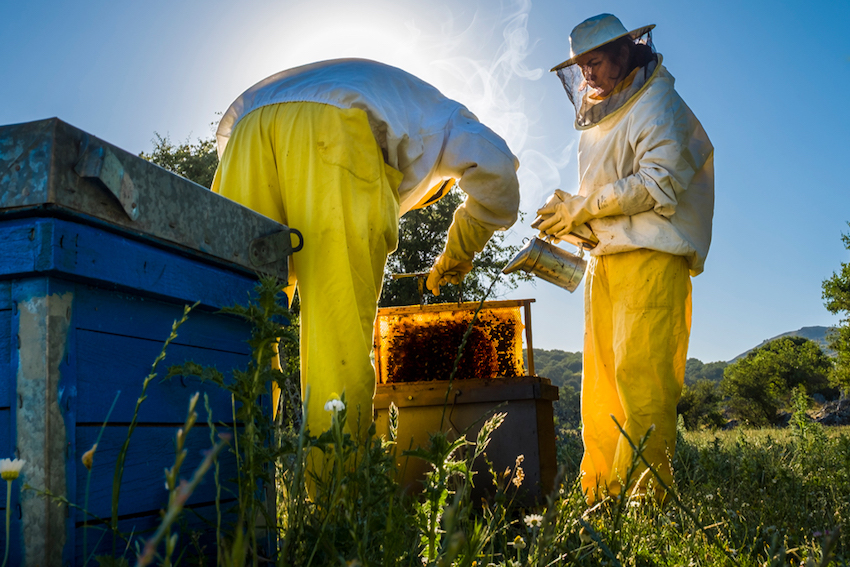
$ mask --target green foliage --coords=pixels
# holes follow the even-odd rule
[[[808,393],[830,393],[828,378],[832,363],[815,342],[799,337],[786,337],[777,339],[757,348],[726,368],[722,384],[723,392],[730,397],[729,404],[731,411],[741,419],[757,425],[777,423],[777,412],[788,399],[793,388],[801,385]]]
[[[215,139],[211,138],[207,139],[198,139],[194,144],[187,140],[181,144],[174,144],[167,134],[164,138],[155,132],[154,150],[149,154],[142,152],[138,156],[207,188],[211,187],[213,179],[218,163],[218,158]]]
[[[404,538],[399,538],[408,528],[400,517],[402,510],[396,506],[397,485],[394,479],[394,443],[375,436],[374,423],[359,446],[348,433],[344,433],[347,411],[343,410],[333,414],[331,428],[316,437],[309,435],[303,427],[297,432],[284,433],[280,438],[280,458],[278,462],[278,487],[280,495],[278,565],[328,565],[338,563],[341,559],[359,561],[362,565],[379,564],[382,553],[402,554]],[[309,480],[313,487],[311,497],[305,489],[307,460],[318,459],[322,464]]]
[[[789,424],[791,436],[796,443],[795,460],[804,464],[809,458],[810,454],[823,451],[826,447],[826,435],[823,426],[812,419],[807,412],[810,404],[809,399],[802,387],[799,386],[793,390],[791,403],[793,411]]]
[[[575,447],[576,443],[580,444],[580,440],[576,440],[575,430],[579,428],[581,423],[580,408],[580,397],[582,366],[582,353],[556,350],[533,349],[535,373],[540,376],[550,379],[553,385],[559,387],[559,399],[553,403],[553,411],[555,419],[556,432],[561,450],[559,454],[559,462],[570,467],[570,470],[578,470],[578,464],[580,460],[580,447]],[[573,448],[579,450],[578,456]]]
[[[576,429],[580,427],[581,420],[580,409],[580,392],[574,389],[569,385],[559,387],[559,399],[553,403],[553,410],[556,424],[556,428],[567,428]]]
[[[846,262],[841,264],[841,270],[822,282],[822,295],[827,309],[830,313],[842,315],[841,322],[828,337],[829,346],[836,354],[836,361],[830,379],[833,385],[846,393],[850,390],[850,263]],[[850,250],[850,235],[842,233],[842,239],[846,249]]]
[[[691,358],[686,361],[685,378],[685,384],[689,385],[701,380],[707,380],[715,382],[721,381],[723,377],[723,373],[728,364],[722,361],[708,363],[706,364],[695,358]]]
[[[680,399],[677,406],[677,413],[682,417],[687,430],[693,430],[703,428],[716,428],[722,426],[725,422],[720,406],[722,395],[718,382],[702,378],[689,385],[685,385]]]
[[[822,436],[818,451],[792,430],[763,430],[741,429],[733,432],[691,433],[680,440],[674,462],[677,486],[704,526],[714,526],[711,530],[736,556],[741,565],[781,565],[775,560],[782,550],[795,565],[846,565],[850,557],[850,503],[846,496],[850,491],[850,430],[834,430],[831,434]],[[834,545],[838,556],[833,564],[822,560],[829,545]]]
[[[829,348],[836,353],[833,369],[829,376],[831,384],[842,391],[846,397],[850,392],[850,319],[845,319],[841,325],[835,328],[828,334]]]
[[[381,307],[412,305],[420,303],[419,283],[416,277],[393,279],[391,274],[408,274],[428,272],[443,248],[448,230],[455,210],[463,201],[463,192],[455,186],[441,199],[426,207],[408,212],[399,220],[399,244],[397,250],[388,257],[380,302]],[[473,269],[460,286],[449,284],[441,289],[441,296],[435,296],[422,286],[422,302],[426,304],[438,303],[460,299],[461,287],[464,301],[470,301],[482,297],[493,280],[499,278],[506,291],[516,288],[518,280],[531,278],[524,273],[516,273],[505,276],[500,271],[519,250],[519,246],[505,244],[506,232],[496,232],[481,253],[477,254],[473,260]]]
[[[548,378],[558,387],[569,386],[577,391],[581,389],[582,357],[582,352],[568,352],[556,349],[552,350],[534,349],[534,364],[537,375]]]

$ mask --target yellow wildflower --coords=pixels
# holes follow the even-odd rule
[[[97,443],[96,443],[86,452],[85,452],[81,458],[82,464],[88,469],[86,470],[91,470],[93,463],[93,458],[97,447]]]

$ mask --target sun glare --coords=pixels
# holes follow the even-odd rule
[[[353,57],[377,60],[403,69],[441,88],[450,87],[453,80],[452,74],[434,63],[447,57],[454,48],[459,48],[457,41],[431,36],[416,27],[413,16],[402,18],[397,14],[391,19],[370,13],[369,15],[348,13],[329,16],[321,13],[316,3],[316,14],[302,14],[302,19],[311,24],[291,27],[292,35],[287,34],[279,49],[271,49],[267,67],[280,70],[322,60]],[[312,22],[322,22],[318,26]]]
[[[240,92],[255,82],[282,70],[322,60],[353,57],[377,60],[403,69],[432,84],[447,96],[464,104],[484,123],[504,138],[522,163],[526,157],[535,162],[550,161],[543,175],[525,169],[519,173],[535,204],[544,191],[543,186],[559,185],[557,170],[563,166],[530,147],[535,144],[529,136],[533,124],[540,119],[538,109],[526,102],[525,93],[530,81],[541,79],[544,70],[525,67],[530,48],[526,27],[531,6],[527,0],[515,0],[501,5],[499,9],[446,8],[424,15],[422,5],[408,5],[402,0],[382,7],[374,4],[368,9],[332,0],[328,3],[308,3],[281,8],[281,12],[268,18],[266,27],[240,35],[248,41],[239,51],[250,55],[235,63],[236,70],[231,79],[240,81]]]

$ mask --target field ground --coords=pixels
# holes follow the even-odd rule
[[[805,565],[807,560],[819,566],[824,545],[833,544],[836,556],[828,565],[848,565],[850,536],[850,427],[824,427],[810,424],[796,428],[737,429],[730,431],[681,432],[675,459],[676,489],[679,502],[668,502],[662,511],[645,506],[633,508],[626,506],[622,517],[618,517],[618,506],[611,506],[590,521],[601,541],[590,544],[601,548],[573,564],[592,565]],[[577,430],[562,430],[559,440],[559,460],[567,469],[567,478],[575,478],[581,448]]]

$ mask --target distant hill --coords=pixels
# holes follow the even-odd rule
[[[734,362],[743,357],[756,348],[763,346],[769,342],[779,338],[796,336],[805,338],[813,341],[819,344],[825,353],[830,356],[834,356],[834,352],[828,348],[826,336],[832,327],[816,326],[811,327],[804,327],[797,330],[784,333],[768,339],[730,360],[729,363]]]
[[[834,356],[834,352],[827,347],[827,341],[826,336],[832,327],[812,326],[780,334],[764,341],[727,362],[722,361],[706,363],[694,358],[689,358],[687,362],[685,380],[687,384],[691,384],[700,379],[715,381],[722,379],[725,367],[743,357],[756,348],[760,347],[773,340],[785,337],[802,337],[818,343],[827,355]],[[534,348],[535,370],[538,375],[550,378],[555,385],[572,387],[576,391],[580,390],[582,363],[581,352],[568,352],[556,349],[552,350],[538,349]]]
[[[548,378],[558,387],[569,387],[576,391],[580,391],[581,387],[582,363],[582,352],[568,352],[556,349],[552,350],[538,349],[534,348],[534,354],[535,372],[540,376]],[[728,363],[720,361],[705,364],[694,358],[689,358],[686,363],[685,380],[686,384],[692,384],[698,380],[705,379],[717,382],[723,377],[723,372]]]

